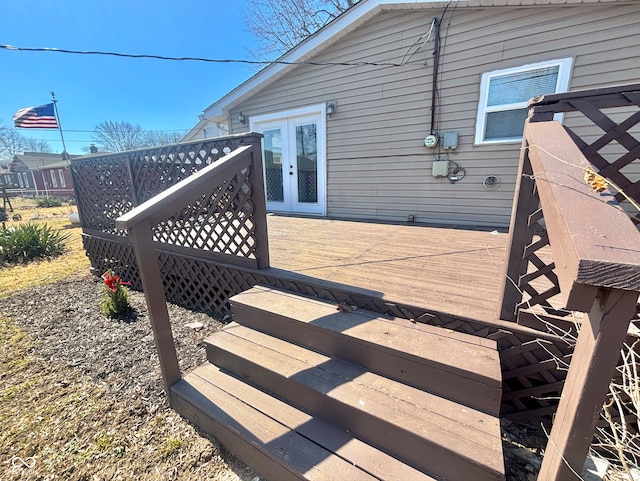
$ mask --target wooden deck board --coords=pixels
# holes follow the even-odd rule
[[[424,389],[439,393],[445,397],[458,395],[465,399],[475,390],[474,400],[483,403],[470,405],[490,409],[485,402],[490,401],[498,411],[502,376],[495,341],[449,331],[376,314],[365,310],[346,312],[337,311],[335,305],[325,301],[309,299],[265,287],[255,287],[233,297],[231,301],[235,320],[239,323],[273,334],[280,338],[299,343],[320,352],[359,364],[365,365],[379,373]],[[373,369],[370,363],[377,360],[377,367]],[[468,370],[470,364],[474,366],[473,371]],[[450,382],[453,377],[459,381]]]
[[[172,397],[177,410],[208,433],[213,435],[237,456],[252,466],[262,474],[275,480],[298,481],[330,481],[334,479],[352,479],[360,481],[374,481],[378,479],[363,471],[350,462],[334,455],[328,450],[294,431],[289,427],[259,410],[253,407],[252,403],[243,400],[213,384],[210,380],[215,378],[216,368],[205,363],[172,387]]]
[[[303,275],[375,291],[383,299],[479,320],[495,320],[500,280],[502,275],[508,235],[503,233],[410,225],[379,224],[318,218],[309,218],[268,215],[271,266],[277,268],[292,271]]]
[[[237,379],[222,372],[215,366],[209,363],[205,363],[188,376],[189,380],[203,386],[209,383],[226,393],[232,393],[239,403],[249,405],[254,409],[318,445],[329,452],[333,452],[348,463],[375,477],[387,481],[403,481],[407,480],[436,481],[431,477],[374,448],[355,437],[351,433],[328,422],[305,413]]]
[[[321,416],[331,419],[368,439],[373,439],[385,450],[400,445],[412,447],[402,451],[407,461],[418,465],[424,461],[427,451],[431,460],[438,459],[442,462],[437,464],[438,474],[453,479],[503,479],[498,419],[418,390],[384,379],[357,366],[315,353],[237,325],[232,324],[207,340],[208,359],[246,379],[260,382],[279,395],[295,390],[297,402]],[[367,420],[373,415],[377,420],[374,425]]]

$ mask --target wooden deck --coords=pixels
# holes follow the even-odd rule
[[[508,238],[508,233],[412,225],[397,225],[275,215],[269,215],[268,220],[271,266],[304,275],[368,290],[373,295],[387,300],[459,316],[481,320],[495,320],[499,293],[499,283],[502,276]]]
[[[639,202],[639,184],[622,171],[637,158],[638,142],[627,131],[638,123],[638,111],[624,119],[611,109],[637,108],[640,88],[637,84],[541,97],[531,102],[521,154],[510,242],[505,233],[402,225],[387,225],[266,215],[259,134],[246,134],[100,156],[71,163],[85,243],[94,271],[115,270],[146,295],[165,388],[173,407],[227,445],[269,479],[304,481],[337,479],[380,480],[419,479],[414,472],[454,480],[504,480],[496,400],[501,398],[500,415],[529,421],[556,416],[549,440],[554,449],[544,459],[539,479],[568,480],[581,467],[631,319],[636,319],[640,272],[636,230],[624,212],[611,207],[611,194],[620,202]],[[194,309],[234,316],[234,321],[206,341],[208,362],[182,378],[165,299]],[[574,352],[565,339],[546,331],[547,322],[530,315],[533,308],[561,315],[563,307],[587,313]],[[578,111],[605,133],[594,137],[591,128],[574,132],[551,120],[556,113]],[[602,192],[582,180],[586,167],[614,182],[620,193]],[[492,342],[493,369],[481,371],[476,360],[485,341]],[[478,428],[451,413],[468,413],[477,409]],[[409,330],[400,333],[385,325],[392,316]],[[509,247],[509,286],[503,277],[507,243]],[[263,289],[274,291],[258,305],[253,299]],[[557,368],[557,359],[572,360],[568,371]],[[567,324],[563,319],[548,317],[552,325]],[[342,301],[359,309],[339,308]],[[616,159],[620,146],[628,151]],[[311,312],[300,303],[315,304]],[[450,353],[472,355],[465,360]],[[122,216],[123,205],[134,207]],[[390,457],[397,461],[388,473]]]
[[[234,321],[205,340],[208,361],[170,387],[172,403],[180,414],[194,422],[268,479],[287,481],[327,481],[331,480],[386,481],[447,479],[453,481],[505,481],[498,413],[501,395],[500,359],[494,341],[358,309],[349,313],[336,310],[335,304],[258,285],[230,299]]]

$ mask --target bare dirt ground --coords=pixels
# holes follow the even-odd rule
[[[130,293],[134,312],[126,319],[109,319],[97,308],[103,284],[87,274],[52,284],[20,291],[0,302],[0,479],[4,481],[25,480],[188,480],[256,481],[262,479],[208,437],[187,423],[168,407],[162,386],[156,353],[143,295],[136,292]],[[527,481],[535,479],[540,457],[538,446],[545,446],[539,429],[505,422],[503,432],[508,481]],[[169,305],[179,359],[183,372],[205,361],[202,339],[221,327],[221,323],[206,315]],[[206,326],[199,333],[184,325],[196,321]]]
[[[0,302],[0,467],[0,479],[4,481],[23,480],[209,480],[250,481],[260,478],[218,445],[184,421],[167,406],[143,295],[132,292],[133,314],[126,319],[115,320],[105,317],[98,307],[102,285],[88,274],[71,280],[21,291]],[[181,369],[187,370],[203,362],[205,356],[201,340],[219,328],[221,324],[206,315],[170,306]],[[196,320],[202,322],[206,327],[197,333],[183,325]]]

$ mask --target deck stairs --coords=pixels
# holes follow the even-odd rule
[[[505,480],[498,413],[502,394],[499,356],[493,341],[330,303],[258,286],[231,298],[234,321],[206,340],[207,361],[171,387],[173,405],[179,412],[220,441],[223,445],[270,481],[304,480],[397,481],[443,480],[466,481]]]

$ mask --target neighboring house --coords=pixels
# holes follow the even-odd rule
[[[24,196],[35,197],[61,197],[65,198],[74,196],[73,184],[68,161],[62,159],[61,154],[26,152],[21,155],[15,155],[8,168],[15,178],[14,183]],[[71,154],[70,158],[78,157]]]
[[[226,120],[222,121],[209,120],[205,119],[203,114],[199,114],[199,121],[185,136],[186,139],[193,140],[198,140],[228,135],[229,132]]]
[[[527,99],[542,94],[636,82],[640,77],[640,2],[625,0],[487,0],[434,1],[364,0],[280,58],[283,62],[310,62],[334,65],[270,65],[207,108],[184,141],[202,138],[206,127],[217,124],[228,124],[230,135],[251,130],[262,132],[268,206],[271,211],[308,213],[341,218],[423,222],[462,225],[509,226]],[[430,133],[440,137],[436,147],[424,146],[433,142]],[[566,115],[565,124],[580,128],[572,123],[576,117]],[[439,58],[436,80],[434,62]]]
[[[14,185],[15,181],[14,176],[9,169],[4,167],[0,167],[0,187],[4,186],[5,187],[10,187]]]

